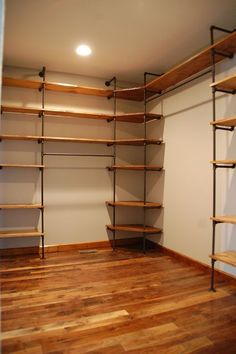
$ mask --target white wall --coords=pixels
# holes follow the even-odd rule
[[[212,167],[209,162],[212,158],[212,129],[209,123],[212,119],[212,109],[211,90],[209,86],[211,82],[211,74],[208,75],[164,97],[161,103],[155,102],[149,105],[152,112],[159,111],[161,104],[165,116],[164,131],[165,150],[164,159],[165,174],[164,179],[164,210],[163,233],[161,242],[164,246],[205,263],[210,263],[209,255],[211,251],[212,224],[209,219],[212,214]],[[236,170],[218,169],[217,174],[217,215],[227,214],[236,215],[236,205],[235,201],[236,189]],[[236,159],[236,132],[229,132],[217,131],[217,159]],[[236,248],[236,226],[228,225],[217,225],[217,251]],[[217,93],[217,118],[235,116],[235,96]],[[236,66],[236,59],[225,61],[217,66],[217,79],[221,79],[235,72]],[[150,191],[152,198],[159,193],[158,185]],[[221,264],[220,267],[227,271],[234,271],[231,267]],[[154,135],[159,133],[152,130]]]

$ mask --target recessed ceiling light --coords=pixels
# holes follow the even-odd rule
[[[91,48],[87,45],[83,44],[81,45],[79,45],[76,49],[76,53],[81,56],[89,56],[92,52]]]

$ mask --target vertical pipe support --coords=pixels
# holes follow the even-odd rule
[[[117,101],[116,94],[117,80],[115,76],[113,79],[114,90],[113,93],[113,116],[114,114],[113,121],[113,138],[114,142],[113,149],[113,165],[116,165],[116,158],[117,150],[116,141],[115,143],[117,136],[117,123],[116,119],[117,107]],[[115,227],[116,223],[116,204],[115,206],[116,198],[116,168],[114,168],[113,171],[113,215],[112,219],[113,227]],[[113,238],[112,245],[113,251],[115,251],[116,243],[116,232],[117,231],[113,230]]]
[[[147,172],[146,168],[147,162],[147,147],[146,143],[147,135],[147,123],[146,119],[147,109],[147,89],[146,91],[147,77],[148,73],[145,72],[144,75],[144,154],[143,158],[144,164],[144,169],[143,188],[143,199],[144,203],[143,214],[143,227],[145,231],[146,225],[146,210],[145,206],[147,197]],[[145,255],[146,251],[146,234],[147,233],[143,232],[143,252]]]
[[[45,100],[45,85],[46,67],[44,66],[40,72],[39,75],[43,80],[41,89],[42,97],[42,105],[41,124],[41,136],[44,136],[45,132],[44,126],[45,122],[44,116]],[[45,257],[44,246],[44,229],[45,231],[44,222],[44,208],[45,207],[41,208],[41,230],[42,234],[41,238],[42,252],[42,259],[46,258]],[[41,205],[44,206],[44,168],[42,168],[40,174],[41,172]],[[42,138],[41,143],[41,165],[44,165],[44,141]]]
[[[216,167],[213,163],[213,199],[212,212],[212,216],[215,217],[216,213]],[[216,91],[214,87],[212,87],[212,109],[213,121],[217,120],[216,119]],[[212,259],[211,264],[211,284],[210,289],[211,291],[215,291],[214,285],[215,275],[215,270],[214,266],[216,261]],[[214,48],[211,49],[212,71],[212,83],[214,83],[216,74],[215,73],[215,52]],[[216,160],[216,128],[214,124],[213,127],[213,160]],[[215,230],[216,224],[214,220],[212,223],[212,254],[216,253],[215,252]],[[210,29],[211,43],[211,45],[214,45],[214,29],[213,25]]]

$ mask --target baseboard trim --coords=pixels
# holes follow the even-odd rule
[[[45,253],[49,253],[62,252],[77,250],[96,249],[107,249],[112,248],[112,241],[108,240],[99,241],[80,243],[61,244],[55,245],[46,245],[44,248]],[[0,249],[0,256],[7,256],[24,255],[37,254],[41,254],[42,250],[42,247],[26,247],[14,248]],[[140,238],[136,237],[135,238],[117,239],[115,244],[118,246],[124,246],[137,244],[140,240]]]
[[[209,274],[211,273],[211,267],[208,265],[204,263],[175,251],[164,246],[156,243],[150,240],[149,239],[149,243],[151,247],[156,249],[160,252],[169,256],[177,259],[189,265],[199,268]],[[217,277],[219,277],[223,279],[227,279],[236,282],[236,276],[230,274],[218,269],[215,269],[215,273]]]

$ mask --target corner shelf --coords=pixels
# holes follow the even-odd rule
[[[112,225],[106,225],[107,229],[113,231],[122,231],[134,233],[149,234],[155,234],[160,233],[163,231],[159,228],[158,228],[150,226],[145,226],[138,224],[122,224],[118,225],[118,224],[114,226]]]
[[[44,208],[44,206],[40,204],[0,204],[0,209],[40,209]]]
[[[1,108],[1,113],[20,113],[24,114],[40,116],[42,115],[47,116],[62,117],[75,118],[86,119],[105,120],[109,122],[114,120],[114,115],[108,114],[100,114],[84,112],[70,111],[48,109],[44,109],[29,107],[6,106],[2,105]],[[115,118],[118,122],[139,123],[144,123],[144,112],[139,112],[137,113],[133,113],[117,114]],[[146,115],[146,121],[149,122],[162,119],[163,115],[160,114],[148,113]]]
[[[106,204],[112,207],[116,206],[125,207],[139,207],[143,208],[152,209],[161,208],[162,206],[162,204],[161,203],[153,202],[148,202],[144,203],[144,201],[119,201],[113,202],[111,201],[107,201]]]
[[[236,267],[236,251],[225,251],[227,252],[216,253],[213,255],[208,256],[213,260],[218,261],[225,263],[229,265],[234,266]]]
[[[0,239],[14,238],[21,237],[33,237],[40,236],[40,237],[44,235],[44,233],[42,233],[37,230],[9,230],[5,231],[0,231]]]

